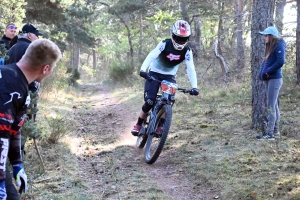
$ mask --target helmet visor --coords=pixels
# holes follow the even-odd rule
[[[177,43],[181,45],[182,45],[188,42],[189,38],[190,37],[184,37],[178,36],[174,34],[172,34],[173,40]]]

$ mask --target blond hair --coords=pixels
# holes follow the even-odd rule
[[[277,37],[273,35],[269,34],[268,36],[269,38],[269,42],[265,44],[265,46],[264,59],[268,59],[268,58],[274,50],[275,46],[276,46],[280,39],[280,37]]]
[[[29,65],[36,69],[41,68],[46,65],[54,66],[53,65],[62,57],[61,52],[57,45],[51,41],[47,39],[37,39],[30,44],[22,58],[22,60],[24,59],[28,64]]]

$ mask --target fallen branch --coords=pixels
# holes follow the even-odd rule
[[[44,171],[45,171],[45,166],[42,158],[38,148],[37,143],[35,138],[33,138],[36,151],[37,151],[38,156],[40,160]]]
[[[224,81],[227,82],[227,75],[229,71],[228,67],[225,61],[225,60],[221,54],[220,55],[218,51],[219,43],[218,37],[215,42],[215,46],[214,44],[215,49],[215,53],[216,57],[220,59],[223,73],[224,77]]]

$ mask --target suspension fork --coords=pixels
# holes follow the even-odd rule
[[[159,109],[162,105],[162,102],[161,101],[157,101],[151,113],[150,118],[150,119],[148,127],[148,134],[151,134],[155,132],[155,131],[156,117],[158,113]]]

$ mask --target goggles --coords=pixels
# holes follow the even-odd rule
[[[8,29],[10,28],[11,29],[17,29],[17,26],[12,25],[9,25],[5,28]]]
[[[174,34],[172,36],[174,41],[180,45],[183,45],[188,42],[189,38],[190,37],[184,37],[178,36]]]

